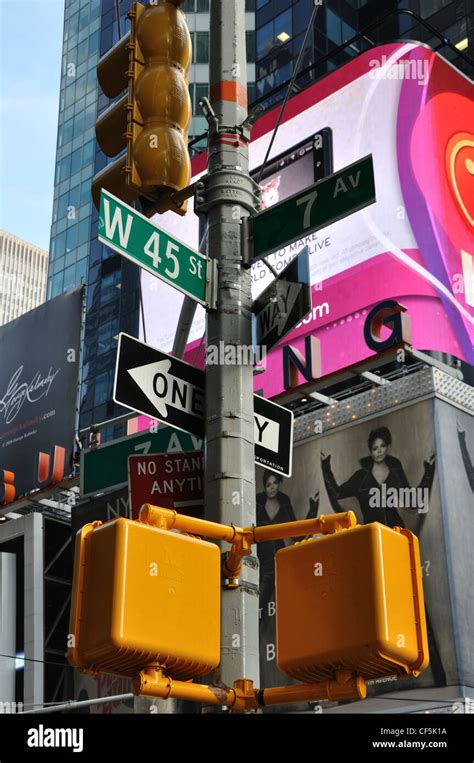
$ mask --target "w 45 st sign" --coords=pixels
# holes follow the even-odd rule
[[[164,281],[203,305],[207,305],[208,261],[205,255],[187,246],[184,242],[172,237],[134,209],[115,197],[107,191],[101,190],[98,237],[100,241]]]
[[[375,186],[372,156],[369,155],[277,204],[253,217],[253,246],[252,259],[262,258],[300,239],[306,234],[321,229],[375,202]]]

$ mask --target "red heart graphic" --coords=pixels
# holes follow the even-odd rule
[[[470,227],[474,227],[474,135],[466,132],[460,132],[452,136],[447,144],[445,158],[448,181],[451,192],[457,205]]]

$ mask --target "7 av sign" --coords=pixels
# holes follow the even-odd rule
[[[145,217],[107,191],[102,190],[100,204],[98,235],[100,241],[164,281],[200,303],[206,306],[207,259],[204,255],[171,236],[153,224]]]
[[[327,226],[375,202],[375,186],[372,156],[369,155],[277,204],[259,213],[253,219],[253,250],[252,259],[262,258],[295,241],[301,239],[304,235]]]

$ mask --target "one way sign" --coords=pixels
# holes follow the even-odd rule
[[[205,372],[185,362],[147,345],[121,332],[119,337],[113,399],[119,404],[202,438],[205,430]],[[291,476],[293,440],[293,412],[258,395],[254,395],[254,418],[255,462],[286,476]]]
[[[187,363],[143,343],[121,332],[119,336],[113,400],[118,403],[150,417],[158,419],[193,435],[202,437],[204,424],[204,372]]]
[[[254,302],[252,306],[253,318],[254,344],[264,348],[267,353],[291,331],[311,310],[312,306],[309,263],[309,250],[306,246],[285,269],[260,295]]]
[[[255,462],[283,475],[290,477],[292,469],[293,435],[293,412],[258,395],[254,395],[254,414],[255,430],[254,434],[255,442]]]

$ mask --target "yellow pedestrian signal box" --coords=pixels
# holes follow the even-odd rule
[[[427,667],[429,661],[418,540],[410,531],[402,529],[392,529],[378,523],[371,523],[293,545],[276,552],[276,599],[277,663],[280,669],[290,676],[304,682],[322,681],[333,677],[337,670],[351,670],[368,680],[389,675],[416,676]]]
[[[71,642],[67,657],[73,666],[89,672],[103,672],[132,677],[148,666],[158,665],[172,678],[186,680],[205,674],[218,665],[220,660],[220,552],[217,545],[192,537],[155,528],[138,521],[121,518],[104,524],[97,522],[86,525],[77,533],[76,541],[70,626]]]
[[[126,203],[131,203],[140,197],[146,215],[150,216],[156,212],[153,203],[160,203],[160,211],[172,210],[185,215],[187,203],[163,202],[164,196],[184,189],[189,185],[191,168],[187,145],[187,135],[192,113],[188,84],[192,55],[191,39],[184,15],[178,7],[184,0],[160,0],[145,6],[135,1],[130,11],[131,31],[100,59],[97,69],[98,81],[105,95],[116,100],[98,118],[96,125],[96,138],[104,153],[110,157],[120,155],[93,178],[92,193],[95,206],[99,210],[101,189],[107,190]]]

